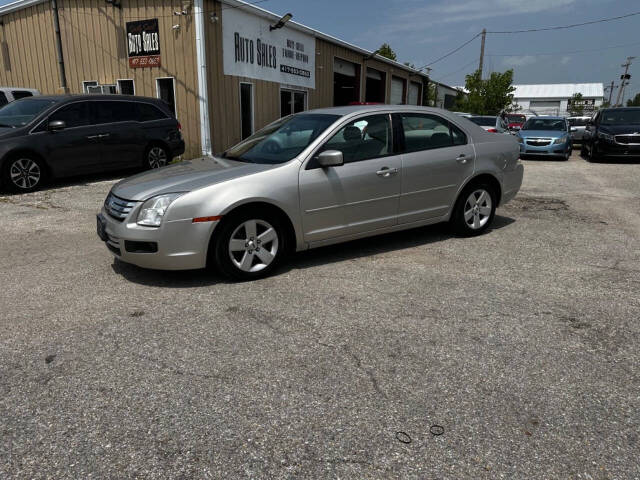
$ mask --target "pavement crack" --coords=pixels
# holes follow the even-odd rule
[[[357,369],[366,374],[370,381],[375,391],[381,396],[386,398],[386,394],[380,389],[379,383],[376,377],[371,370],[363,366],[360,358],[346,345],[344,345],[343,349],[348,356],[352,359]]]

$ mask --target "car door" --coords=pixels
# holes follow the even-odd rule
[[[401,160],[394,150],[390,114],[376,114],[359,117],[341,126],[333,136],[319,148],[301,168],[299,176],[300,200],[305,241],[312,243],[339,237],[363,233],[394,226],[397,222],[398,199],[400,192]],[[314,156],[326,150],[337,150],[343,152],[344,164],[336,167],[320,168]]]
[[[475,155],[475,151],[468,137],[462,129],[445,118],[431,113],[408,113],[394,114],[394,120],[400,123],[402,161],[401,180],[401,192],[399,203],[398,221],[400,224],[420,221],[445,215],[452,207],[460,186],[473,174]]]
[[[46,145],[45,152],[49,164],[56,175],[71,175],[93,171],[101,162],[101,146],[99,127],[91,123],[88,101],[77,101],[62,106],[51,114],[38,128],[38,138],[34,137],[34,141],[41,141]],[[61,130],[49,131],[46,125],[53,121],[65,121],[65,128]]]
[[[146,138],[138,121],[138,114],[135,102],[125,100],[95,100],[91,102],[96,125],[100,126],[100,138],[103,146],[101,162],[101,168],[108,169],[126,168],[141,165],[146,144]]]

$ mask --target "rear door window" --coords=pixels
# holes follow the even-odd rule
[[[31,92],[22,90],[17,90],[11,92],[15,100],[22,99],[20,98],[32,97],[33,95]]]
[[[49,122],[54,121],[64,121],[67,128],[72,128],[86,126],[90,124],[90,119],[89,110],[87,102],[76,102],[62,107],[49,116]]]
[[[98,124],[113,123],[131,121],[137,120],[137,114],[134,103],[126,101],[93,101],[95,116],[95,123]]]
[[[447,120],[436,115],[430,114],[421,114],[403,113],[401,115],[405,141],[405,152],[407,153],[437,148],[449,147],[454,144],[449,124]],[[462,134],[466,144],[466,139],[463,133],[458,129],[457,135]],[[459,137],[457,141],[461,141]]]
[[[137,117],[138,121],[142,122],[165,119],[168,118],[167,115],[155,106],[147,103],[137,103]]]

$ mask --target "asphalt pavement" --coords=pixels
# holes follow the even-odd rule
[[[498,209],[493,229],[480,238],[454,238],[445,226],[432,226],[299,253],[273,277],[250,283],[229,283],[213,272],[152,272],[116,261],[95,234],[95,215],[116,177],[74,179],[33,194],[0,196],[0,478],[210,478],[621,479],[640,479],[640,163],[588,163],[575,154],[569,162],[525,160],[525,184],[514,201]]]

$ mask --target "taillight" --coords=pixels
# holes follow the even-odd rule
[[[497,129],[493,128],[491,128],[487,130],[487,132],[496,133],[498,133]]]
[[[181,131],[182,129],[180,122],[178,122],[177,125],[178,130]]]

